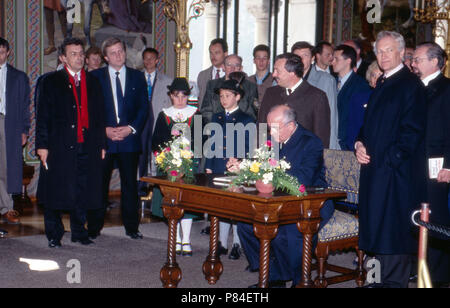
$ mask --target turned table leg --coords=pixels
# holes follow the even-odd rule
[[[168,233],[167,256],[167,261],[163,267],[160,272],[160,278],[165,288],[176,288],[178,284],[182,278],[182,273],[176,261],[176,240],[177,228],[178,220],[183,217],[184,213],[183,209],[176,207],[163,205],[163,211],[165,216],[168,220],[169,229]]]
[[[260,261],[259,284],[259,288],[268,288],[269,276],[270,248],[271,240],[277,235],[278,229],[278,225],[274,225],[270,226],[266,225],[254,224],[254,232],[256,236],[260,241]]]
[[[203,271],[205,278],[209,284],[215,284],[219,279],[223,271],[223,266],[218,255],[218,247],[219,225],[219,219],[216,217],[211,217],[210,234],[210,249],[209,254],[205,261],[203,265]]]

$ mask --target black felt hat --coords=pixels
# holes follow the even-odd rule
[[[220,90],[222,89],[229,90],[241,95],[241,99],[244,96],[245,92],[242,87],[240,83],[240,82],[237,81],[232,79],[228,79],[230,80],[225,80],[225,81],[221,83],[221,85],[214,90],[216,94],[220,94]]]
[[[168,90],[171,92],[175,91],[179,91],[186,92],[190,94],[192,87],[190,87],[188,81],[184,78],[178,77],[174,79],[171,85],[167,86]]]

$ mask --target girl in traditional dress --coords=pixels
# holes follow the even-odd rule
[[[162,147],[175,136],[182,135],[191,140],[191,148],[194,143],[192,137],[194,134],[194,115],[198,114],[198,109],[187,104],[191,89],[185,78],[175,78],[170,86],[168,86],[169,91],[168,94],[172,102],[172,106],[168,108],[164,108],[159,114],[156,123],[152,140],[152,151],[160,152]],[[176,252],[185,256],[192,256],[192,249],[190,239],[190,235],[193,219],[199,217],[194,214],[186,213],[178,225],[177,231]],[[153,191],[152,204],[152,215],[164,217],[161,206],[162,200],[162,195],[159,189],[155,187]],[[194,160],[194,171],[196,162]]]

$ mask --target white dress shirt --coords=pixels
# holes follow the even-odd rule
[[[0,67],[0,113],[3,113],[1,114],[6,115],[6,90],[7,70],[7,65],[6,63],[1,66]]]
[[[434,73],[428,76],[422,80],[423,84],[426,86],[428,86],[429,83],[436,78],[441,74],[441,70],[440,72],[439,70]]]
[[[120,119],[118,115],[118,107],[116,89],[116,70],[114,69],[110,66],[108,66],[108,70],[110,78],[113,97],[115,110],[116,112],[117,123],[119,123]],[[123,66],[122,67],[119,71],[119,77],[123,94],[124,98],[125,96],[125,90],[126,72],[126,68],[127,67]]]
[[[220,70],[219,74],[220,78],[224,77],[225,75],[225,70],[221,68],[218,68],[214,66],[213,65],[212,76],[213,81],[216,77],[217,71]]]
[[[391,77],[393,75],[401,70],[404,66],[404,64],[402,63],[395,68],[387,73],[384,74],[384,77],[387,78]]]

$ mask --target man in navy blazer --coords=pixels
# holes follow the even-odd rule
[[[27,141],[27,137],[30,126],[29,96],[30,92],[29,80],[25,73],[18,70],[7,64],[7,58],[10,52],[8,41],[0,37],[0,213],[6,222],[15,224],[19,222],[18,214],[13,208],[13,203],[12,194],[22,193],[22,172],[23,168],[22,147]]]
[[[102,44],[102,52],[109,66],[91,72],[99,79],[102,87],[105,104],[105,117],[107,141],[107,151],[103,168],[104,174],[103,178],[104,200],[107,200],[112,169],[116,161],[119,168],[121,184],[121,203],[123,223],[126,231],[126,235],[134,239],[139,239],[143,237],[138,228],[139,224],[138,203],[137,168],[141,148],[141,132],[149,115],[152,128],[153,126],[153,113],[148,101],[147,84],[143,73],[125,66],[126,56],[126,46],[119,38],[109,38]],[[93,214],[90,220],[88,215],[90,236],[95,238],[99,234],[103,224],[106,205],[101,213]]]
[[[345,45],[340,45],[335,49],[332,63],[333,69],[337,76],[338,93],[337,100],[338,122],[338,140],[341,150],[353,150],[354,140],[349,142],[347,133],[349,122],[353,120],[349,117],[350,113],[351,98],[356,94],[369,92],[370,90],[368,83],[353,70],[356,66],[357,53],[352,47]],[[350,143],[352,146],[348,147]]]
[[[292,165],[287,173],[295,177],[306,186],[326,187],[323,159],[323,144],[318,137],[297,123],[295,110],[287,105],[279,105],[272,108],[267,117],[267,122],[273,139],[281,145],[280,156]],[[280,226],[276,237],[272,240],[269,276],[269,287],[284,287],[286,281],[292,281],[294,286],[300,282],[301,277],[302,251],[299,247],[303,247],[303,236],[298,230],[296,224]],[[259,267],[259,241],[253,233],[253,226],[245,223],[238,223],[238,230],[240,239],[249,263],[249,271],[257,271]],[[330,219],[334,211],[333,203],[327,201],[321,210],[322,226]]]

